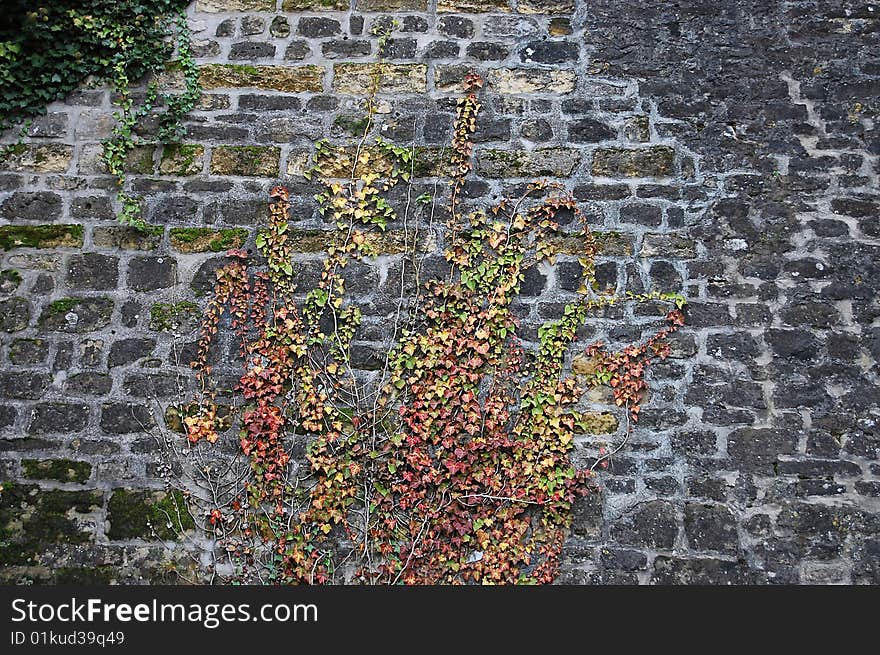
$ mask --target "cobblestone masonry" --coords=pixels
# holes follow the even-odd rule
[[[183,147],[138,152],[131,160],[133,179],[156,231],[142,235],[114,224],[110,179],[99,164],[100,143],[111,127],[109,94],[100,88],[78,91],[35,123],[25,144],[0,165],[0,340],[0,478],[7,484],[0,501],[0,577],[4,581],[154,581],[163,579],[164,548],[147,538],[146,523],[168,500],[157,477],[156,447],[150,431],[190,383],[187,367],[199,305],[223,249],[252,244],[270,186],[281,180],[293,189],[296,238],[304,277],[313,276],[322,241],[310,185],[301,175],[320,136],[341,137],[362,117],[364,87],[378,47],[371,26],[397,18],[379,115],[384,135],[425,147],[415,193],[433,189],[439,153],[449,137],[455,85],[471,69],[488,79],[470,198],[498,196],[505,182],[550,175],[572,189],[603,235],[599,279],[629,289],[682,290],[689,298],[688,326],[676,343],[674,357],[653,370],[653,393],[631,442],[602,481],[603,490],[578,504],[560,581],[571,583],[880,583],[880,398],[877,369],[880,358],[880,195],[877,187],[880,6],[845,1],[715,0],[636,2],[610,0],[199,0],[189,11],[205,92]],[[351,281],[368,317],[356,343],[355,359],[369,371],[399,287],[400,240],[388,238],[382,256],[352,273]],[[530,272],[519,304],[527,334],[572,294],[578,263],[564,254],[556,265]],[[611,314],[591,322],[584,337],[624,340],[638,336],[644,316]],[[443,238],[426,228],[428,251]]]

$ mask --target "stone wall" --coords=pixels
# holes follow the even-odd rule
[[[638,3],[610,0],[200,0],[188,10],[205,91],[182,147],[136,151],[130,162],[133,185],[155,230],[142,234],[114,223],[113,182],[100,165],[100,143],[113,124],[108,90],[84,87],[32,125],[29,137],[0,164],[0,480],[0,563],[3,581],[156,581],[176,554],[149,536],[166,503],[154,433],[163,428],[165,407],[186,398],[193,384],[188,368],[201,304],[225,248],[250,246],[266,212],[267,189],[280,181],[292,189],[296,262],[307,285],[321,255],[323,225],[304,172],[318,138],[344,139],[364,114],[364,88],[378,53],[373,26],[399,21],[387,49],[391,65],[379,95],[380,134],[420,149],[414,193],[443,194],[438,179],[460,79],[474,69],[487,79],[469,201],[492,198],[535,177],[555,178],[574,192],[600,234],[599,279],[619,289],[682,291],[690,301],[687,327],[676,340],[672,359],[652,369],[652,393],[630,443],[601,479],[602,490],[578,503],[560,581],[570,583],[877,583],[880,579],[880,397],[876,365],[880,358],[880,223],[878,219],[878,6],[854,2],[731,0]],[[400,291],[400,223],[379,244],[382,254],[349,274],[366,317],[352,353],[362,370],[373,369]],[[580,264],[564,251],[555,265],[529,271],[518,307],[526,337],[573,295]],[[637,338],[650,317],[629,311],[597,317],[581,337],[618,341]],[[442,232],[418,211],[428,252],[442,246]],[[426,258],[427,275],[439,261]]]

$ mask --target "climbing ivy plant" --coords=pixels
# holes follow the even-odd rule
[[[368,114],[362,138],[354,145],[319,143],[310,177],[323,187],[316,200],[333,226],[318,282],[300,289],[289,237],[290,203],[286,188],[272,189],[268,227],[256,238],[261,258],[239,249],[229,251],[229,263],[217,270],[215,290],[206,307],[194,368],[201,388],[195,400],[179,409],[192,460],[182,466],[203,483],[188,486],[193,513],[218,544],[228,575],[243,582],[318,583],[346,580],[370,584],[547,583],[555,578],[574,500],[591,490],[595,470],[606,466],[612,453],[599,451],[592,466],[576,470],[570,457],[577,435],[597,432],[595,415],[577,408],[589,386],[609,385],[629,435],[644,400],[646,366],[669,355],[668,337],[684,323],[684,299],[676,294],[619,295],[598,287],[594,270],[596,241],[575,200],[564,188],[539,180],[523,194],[464,212],[460,202],[471,167],[473,136],[477,129],[482,79],[469,74],[458,105],[449,157],[450,187],[443,236],[448,275],[424,283],[388,353],[377,381],[359,375],[349,349],[361,320],[360,309],[346,291],[345,267],[373,255],[374,241],[398,215],[386,199],[388,191],[412,176],[415,152],[369,136],[373,117]],[[578,296],[538,330],[537,344],[523,341],[512,306],[528,269],[552,258],[560,211],[574,214],[579,231],[583,277]],[[649,302],[665,308],[651,337],[615,353],[598,343],[584,347],[579,356],[592,360],[591,375],[576,377],[565,367],[579,329],[591,315],[616,302]],[[212,352],[227,312],[243,366],[230,407],[222,402],[225,376],[213,373]],[[205,454],[222,452],[223,446],[237,449],[247,464],[243,470],[203,464]],[[225,439],[231,424],[238,427],[234,445]],[[306,457],[301,466],[295,452],[305,446]]]
[[[126,157],[141,140],[135,135],[147,117],[154,117],[158,122],[157,134],[143,142],[176,142],[182,135],[181,118],[193,107],[199,96],[198,71],[189,53],[189,35],[184,14],[187,0],[133,0],[126,2],[100,0],[84,3],[74,0],[31,1],[27,0],[9,0],[0,14],[0,131],[44,113],[47,104],[63,98],[90,78],[100,83],[109,82],[113,86],[116,124],[111,137],[104,142],[103,160],[118,183],[119,218],[124,224],[143,225],[138,201],[126,191]],[[168,93],[159,88],[156,76],[173,70],[182,72],[186,87],[182,92]],[[130,86],[147,75],[151,77],[144,99],[136,103]]]

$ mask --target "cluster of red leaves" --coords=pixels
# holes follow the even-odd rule
[[[665,359],[670,354],[670,345],[666,339],[684,325],[684,313],[677,308],[666,314],[667,327],[659,331],[642,344],[628,346],[618,352],[607,352],[600,341],[587,347],[585,354],[596,362],[597,375],[612,388],[615,404],[619,407],[627,407],[632,422],[637,422],[646,390],[648,386],[645,380],[646,369],[653,358]]]

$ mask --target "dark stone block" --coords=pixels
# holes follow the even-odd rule
[[[297,34],[310,38],[329,37],[341,33],[341,25],[337,20],[321,17],[307,17],[300,18],[297,28]]]
[[[568,122],[568,138],[571,143],[596,143],[615,138],[616,134],[609,126],[597,120],[586,118]]]
[[[109,375],[93,372],[83,372],[70,377],[66,382],[65,387],[68,392],[75,395],[84,395],[103,396],[108,394],[112,387],[112,379]]]
[[[641,203],[624,205],[620,209],[619,217],[621,223],[631,223],[640,225],[656,227],[661,225],[662,219],[662,211],[659,206]]]
[[[155,426],[155,421],[151,411],[147,406],[135,403],[119,402],[104,403],[101,407],[100,427],[106,433],[119,434],[143,432]]]
[[[654,561],[654,572],[651,579],[653,584],[674,585],[738,585],[755,584],[756,575],[750,571],[744,562],[736,562],[714,559],[695,559],[691,560],[661,556]]]
[[[52,382],[52,378],[49,374],[41,372],[15,372],[5,371],[0,373],[0,396],[6,399],[38,399],[42,397]]]
[[[672,504],[666,501],[655,500],[639,504],[619,518],[611,527],[612,537],[620,543],[641,546],[648,546],[665,549],[672,549],[678,530],[676,513]]]
[[[795,435],[782,429],[760,428],[743,428],[734,431],[728,437],[728,453],[737,468],[746,471],[760,471],[766,473],[770,472],[777,461],[779,455],[788,455],[793,453],[796,447],[797,439]]]
[[[43,339],[17,339],[10,344],[9,351],[9,359],[13,364],[20,365],[31,365],[44,363],[47,360],[49,351],[49,343]]]
[[[473,37],[474,33],[474,26],[472,21],[466,18],[459,16],[442,16],[438,22],[438,29],[440,33],[449,36],[465,39],[469,39]]]
[[[132,258],[129,263],[127,281],[128,288],[138,291],[151,291],[171,287],[176,283],[176,275],[177,269],[176,262],[171,256],[159,257],[152,257],[145,256]]]
[[[89,196],[74,198],[71,203],[70,213],[71,217],[78,219],[93,220],[113,220],[115,216],[110,200],[106,196]]]
[[[159,398],[166,399],[186,395],[188,391],[188,380],[175,371],[169,371],[164,373],[150,374],[131,374],[126,376],[123,383],[124,390],[130,397],[152,399]]]
[[[37,221],[43,223],[55,221],[61,217],[62,209],[62,199],[58,194],[46,191],[30,192],[16,191],[0,204],[0,217],[14,223],[22,221]]]
[[[520,51],[520,58],[522,62],[527,63],[556,64],[579,61],[579,49],[577,44],[573,42],[563,41],[530,41],[523,46]]]
[[[171,540],[180,538],[183,532],[195,527],[184,494],[177,490],[169,492],[159,491],[144,491],[124,489],[114,489],[107,504],[107,519],[110,525],[106,535],[111,539],[124,539],[139,538]]]
[[[458,57],[460,48],[457,42],[453,41],[432,41],[426,48],[423,54],[423,59],[442,59]]]
[[[466,49],[467,56],[483,61],[499,61],[505,59],[509,53],[509,48],[505,45],[499,43],[489,42],[471,42]]]
[[[547,282],[546,276],[540,273],[534,265],[525,271],[524,279],[521,285],[520,293],[524,296],[537,296],[543,293]]]
[[[576,499],[573,504],[572,511],[572,534],[578,537],[596,539],[601,536],[603,521],[603,508],[604,502],[602,494],[594,491]]]
[[[156,344],[156,340],[152,338],[135,338],[122,339],[114,342],[111,347],[108,359],[108,367],[112,368],[118,366],[129,364],[143,358],[150,356]]]
[[[729,509],[722,505],[707,505],[688,503],[685,507],[685,530],[690,547],[696,550],[735,553],[739,550],[735,518]]]
[[[54,402],[56,403],[43,403],[35,405],[32,410],[28,430],[28,434],[63,433],[69,433],[78,432],[87,428],[90,411],[88,405]]]
[[[116,288],[119,276],[118,257],[93,253],[87,253],[80,255],[74,255],[69,258],[67,268],[66,281],[69,288],[77,290],[110,290]]]
[[[272,58],[275,54],[275,45],[264,42],[248,42],[240,42],[232,44],[230,48],[229,55],[229,60],[251,60],[265,58]]]

